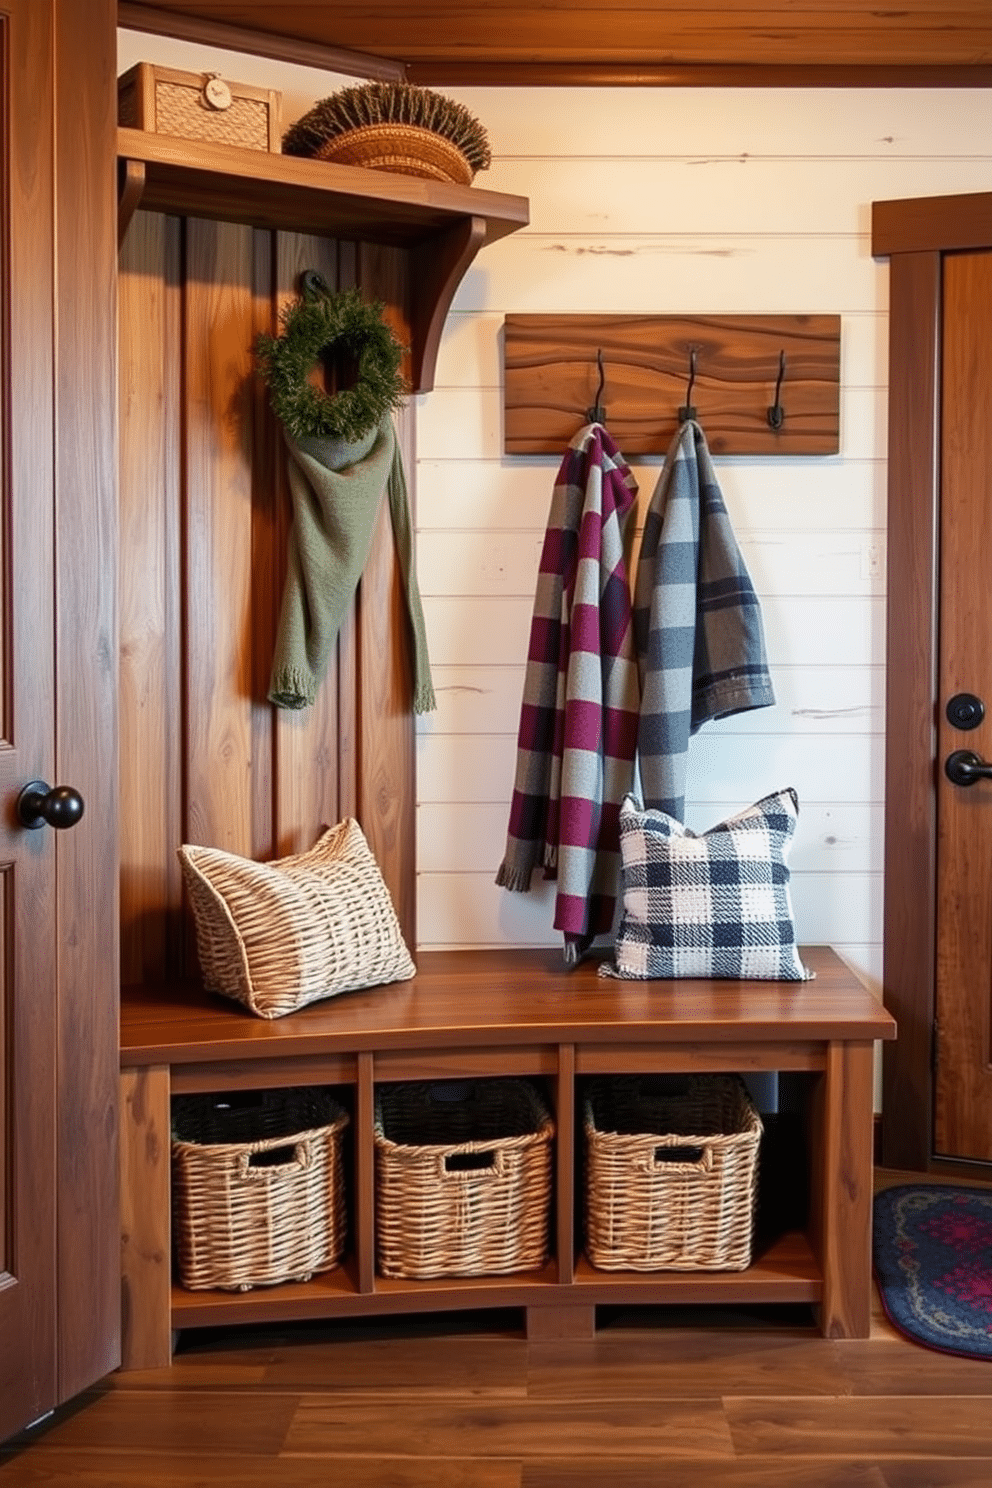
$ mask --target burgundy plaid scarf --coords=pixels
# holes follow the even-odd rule
[[[597,936],[612,929],[619,871],[619,806],[632,781],[638,722],[639,691],[626,556],[627,527],[637,494],[636,480],[603,426],[591,423],[577,433],[564,457],[555,484],[538,575],[518,735],[518,755],[505,855],[495,882],[510,890],[527,891],[535,866],[557,881],[554,927],[564,934],[566,962],[576,963]]]

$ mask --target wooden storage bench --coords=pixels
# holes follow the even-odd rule
[[[809,982],[628,982],[598,977],[594,962],[567,971],[557,949],[421,953],[413,981],[329,999],[276,1022],[263,1021],[197,987],[144,987],[126,992],[122,1003],[122,1164],[124,1368],[154,1367],[169,1362],[174,1330],[185,1327],[466,1308],[523,1307],[531,1338],[590,1337],[597,1305],[613,1303],[810,1303],[828,1337],[867,1337],[870,1319],[874,1040],[894,1038],[895,1022],[831,949],[813,946],[802,953],[817,978]],[[771,1227],[759,1227],[752,1264],[743,1272],[598,1272],[583,1258],[578,1199],[582,1132],[578,1094],[584,1076],[633,1072],[724,1072],[778,1071],[800,1097],[796,1113],[801,1171],[763,1172],[765,1199],[806,1191],[802,1211],[770,1203]],[[374,1257],[374,1089],[380,1081],[520,1074],[546,1083],[556,1124],[551,1259],[537,1274],[405,1281],[376,1276]],[[173,1094],[287,1087],[300,1083],[338,1086],[353,1110],[349,1242],[343,1265],[308,1282],[231,1292],[186,1291],[173,1283],[170,1228],[170,1100]]]

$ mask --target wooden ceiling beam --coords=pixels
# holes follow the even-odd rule
[[[284,0],[278,7],[255,0],[162,0],[156,5],[118,0],[119,25],[364,78],[453,85],[716,87],[989,87],[992,83],[992,9],[987,0],[900,0],[899,7],[865,7],[852,0],[765,0],[758,8],[746,0],[606,0],[549,0],[539,6],[495,0],[426,0],[413,11],[394,0],[341,0],[320,4]]]
[[[380,81],[403,81],[407,77],[404,65],[394,59],[247,27],[176,9],[151,6],[126,0],[118,0],[118,26],[129,30],[169,36],[203,45],[268,57],[282,62]]]
[[[407,82],[433,87],[644,87],[669,88],[865,88],[887,89],[992,88],[992,63],[967,66],[921,64],[910,66],[868,64],[856,65],[786,64],[774,66],[739,64],[682,64],[647,66],[636,64],[464,62],[442,60],[411,62],[406,69]]]

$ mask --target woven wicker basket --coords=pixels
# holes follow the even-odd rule
[[[213,142],[262,151],[277,152],[281,151],[280,124],[281,94],[277,91],[231,81],[226,83],[213,73],[191,73],[139,62],[118,79],[118,123],[123,126],[194,140]],[[218,103],[211,103],[212,96],[220,98]],[[220,84],[217,94],[210,91]]]
[[[529,1082],[507,1077],[458,1082],[405,1082],[379,1088],[375,1112],[376,1248],[378,1269],[383,1276],[405,1278],[501,1274],[539,1269],[547,1259],[554,1123],[536,1089]]]
[[[735,1076],[654,1077],[622,1076],[590,1082],[583,1105],[586,1146],[586,1254],[595,1267],[608,1270],[744,1270],[750,1263],[762,1123],[742,1081]]]
[[[174,1237],[179,1281],[188,1289],[243,1289],[301,1279],[335,1267],[344,1249],[345,1206],[340,1137],[350,1118],[321,1086],[225,1098],[212,1095],[178,1096],[173,1104],[172,1176]]]
[[[465,155],[447,138],[430,130],[407,123],[384,123],[358,127],[331,138],[318,149],[317,158],[337,163],[469,185],[474,173]]]

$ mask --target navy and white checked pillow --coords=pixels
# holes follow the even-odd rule
[[[643,809],[631,794],[624,798],[620,812],[622,914],[615,946],[615,964],[602,966],[601,973],[627,979],[712,978],[807,980],[813,975],[803,965],[797,948],[789,887],[788,853],[798,818],[798,799],[795,790],[786,787],[697,836],[662,810]]]

